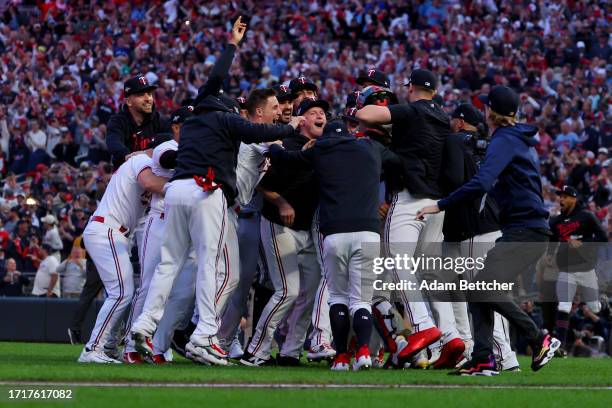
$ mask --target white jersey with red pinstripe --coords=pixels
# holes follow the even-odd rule
[[[112,177],[99,206],[83,233],[84,244],[97,269],[106,291],[107,297],[97,316],[95,327],[86,346],[88,350],[102,349],[115,331],[131,301],[134,290],[133,271],[130,259],[130,243],[127,235],[130,229],[134,227],[148,204],[149,196],[138,182],[138,177],[142,171],[151,167],[151,159],[146,154],[133,156],[123,164]]]
[[[152,171],[155,175],[169,179],[174,175],[174,169],[167,169],[162,167],[160,163],[161,156],[168,151],[178,151],[178,143],[174,140],[170,140],[161,144],[154,149],[152,157]],[[164,204],[164,197],[160,194],[153,194],[151,201],[150,212],[162,213]]]

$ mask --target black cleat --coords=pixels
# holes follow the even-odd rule
[[[560,348],[561,342],[557,339],[553,337],[548,334],[543,334],[538,341],[536,345],[533,350],[532,361],[531,367],[533,371],[537,371],[545,365],[555,356],[555,352]]]
[[[279,354],[276,355],[276,362],[278,366],[297,367],[301,365],[300,362],[299,358],[297,358],[289,356],[284,356],[279,353]]]

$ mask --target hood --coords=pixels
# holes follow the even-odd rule
[[[510,134],[521,139],[523,142],[529,146],[534,146],[538,143],[535,137],[539,129],[535,126],[521,123],[514,126],[503,127],[496,130],[495,133],[502,130],[506,134]]]
[[[219,96],[208,95],[197,104],[194,108],[194,113],[197,114],[203,111],[220,111],[225,112],[236,113],[234,109],[230,108]]]
[[[339,144],[349,142],[357,140],[353,135],[349,133],[345,123],[341,120],[334,120],[327,123],[324,129],[321,137],[317,141],[317,146],[324,149],[333,147]]]

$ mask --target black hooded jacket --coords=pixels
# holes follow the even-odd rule
[[[400,167],[401,163],[398,157],[379,143],[367,138],[356,138],[348,133],[344,124],[340,121],[332,121],[326,125],[323,135],[310,149],[299,151],[286,151],[277,145],[270,146],[270,154],[273,164],[290,165],[314,169],[319,185],[319,212],[320,230],[325,235],[364,231],[379,233],[380,227],[378,212],[379,203],[378,194],[382,165]]]
[[[293,127],[286,125],[253,124],[239,116],[218,97],[210,95],[202,100],[195,110],[199,113],[185,121],[182,127],[177,156],[177,164],[173,180],[189,178],[195,176],[207,176],[210,167],[214,175],[214,181],[221,186],[230,206],[233,202],[237,194],[235,173],[240,142],[248,144],[273,141],[281,139],[293,133]]]

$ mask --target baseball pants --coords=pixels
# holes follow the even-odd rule
[[[310,321],[314,296],[321,274],[317,263],[314,245],[310,231],[297,231],[290,228],[273,223],[262,217],[261,222],[261,238],[265,254],[265,263],[268,268],[275,292],[264,309],[258,323],[254,334],[248,347],[248,352],[262,359],[268,359],[274,332],[278,324],[289,312],[294,305],[288,320],[290,329],[281,353],[286,356],[296,357],[300,355]]]
[[[86,280],[79,298],[78,305],[71,324],[71,329],[80,332],[87,313],[93,302],[100,291],[104,287],[94,263],[93,263],[89,254],[87,255],[86,274]]]
[[[321,271],[321,278],[315,296],[315,301],[313,307],[312,320],[311,349],[318,345],[331,344],[331,328],[329,314],[329,298],[328,279],[325,270],[326,270],[323,258],[323,242],[324,238],[319,229],[318,209],[313,221],[312,235],[315,246],[317,257]]]
[[[571,313],[572,303],[579,287],[582,292],[582,299],[593,313],[598,313],[601,308],[601,304],[598,298],[598,281],[594,268],[593,270],[582,272],[559,272],[556,288],[557,298],[559,299],[558,310],[562,312]]]
[[[372,253],[368,254],[362,247],[364,243],[374,243],[377,247],[380,243],[380,235],[373,232],[364,231],[358,232],[333,234],[325,237],[324,244],[324,263],[329,285],[329,305],[340,304],[348,306],[351,318],[358,309],[365,309],[371,313],[374,277],[373,268],[373,260],[376,254]]]
[[[260,213],[246,213],[248,214],[239,215],[237,236],[239,248],[240,268],[240,274],[236,289],[229,298],[228,305],[222,315],[218,337],[223,344],[230,344],[234,337],[242,316],[247,316],[247,306],[248,296],[254,279],[256,274],[259,257],[260,221]]]
[[[188,258],[191,247],[195,250],[197,263],[196,286],[196,301],[199,317],[198,325],[191,337],[191,342],[196,346],[209,346],[218,332],[218,328],[216,312],[217,272],[228,232],[228,210],[226,200],[221,189],[205,191],[192,179],[182,179],[171,182],[165,197],[165,202],[167,221],[161,252],[161,262],[157,267],[153,276],[142,313],[131,330],[152,337],[163,314],[165,305],[175,280]]]
[[[416,220],[416,212],[425,206],[437,204],[435,200],[412,197],[406,189],[393,196],[388,212],[384,230],[384,254],[388,257],[402,256],[406,255],[413,256],[418,246],[426,251],[426,244],[442,242],[442,229],[444,217],[444,213],[427,216],[425,220]],[[413,332],[418,332],[435,326],[429,314],[427,307],[420,292],[416,290],[410,291],[399,291],[400,302],[404,304],[407,319],[411,325]],[[388,275],[391,281],[400,283],[403,279],[419,286],[416,274],[406,269],[392,269]]]
[[[112,225],[104,223],[90,221],[83,234],[84,244],[97,269],[104,286],[107,296],[98,314],[95,325],[88,342],[85,347],[90,350],[100,349],[105,346],[110,349],[115,347],[117,335],[123,318],[129,307],[134,291],[133,271],[129,252],[130,242],[127,236],[119,232],[119,225]],[[110,217],[106,217],[108,223]]]

